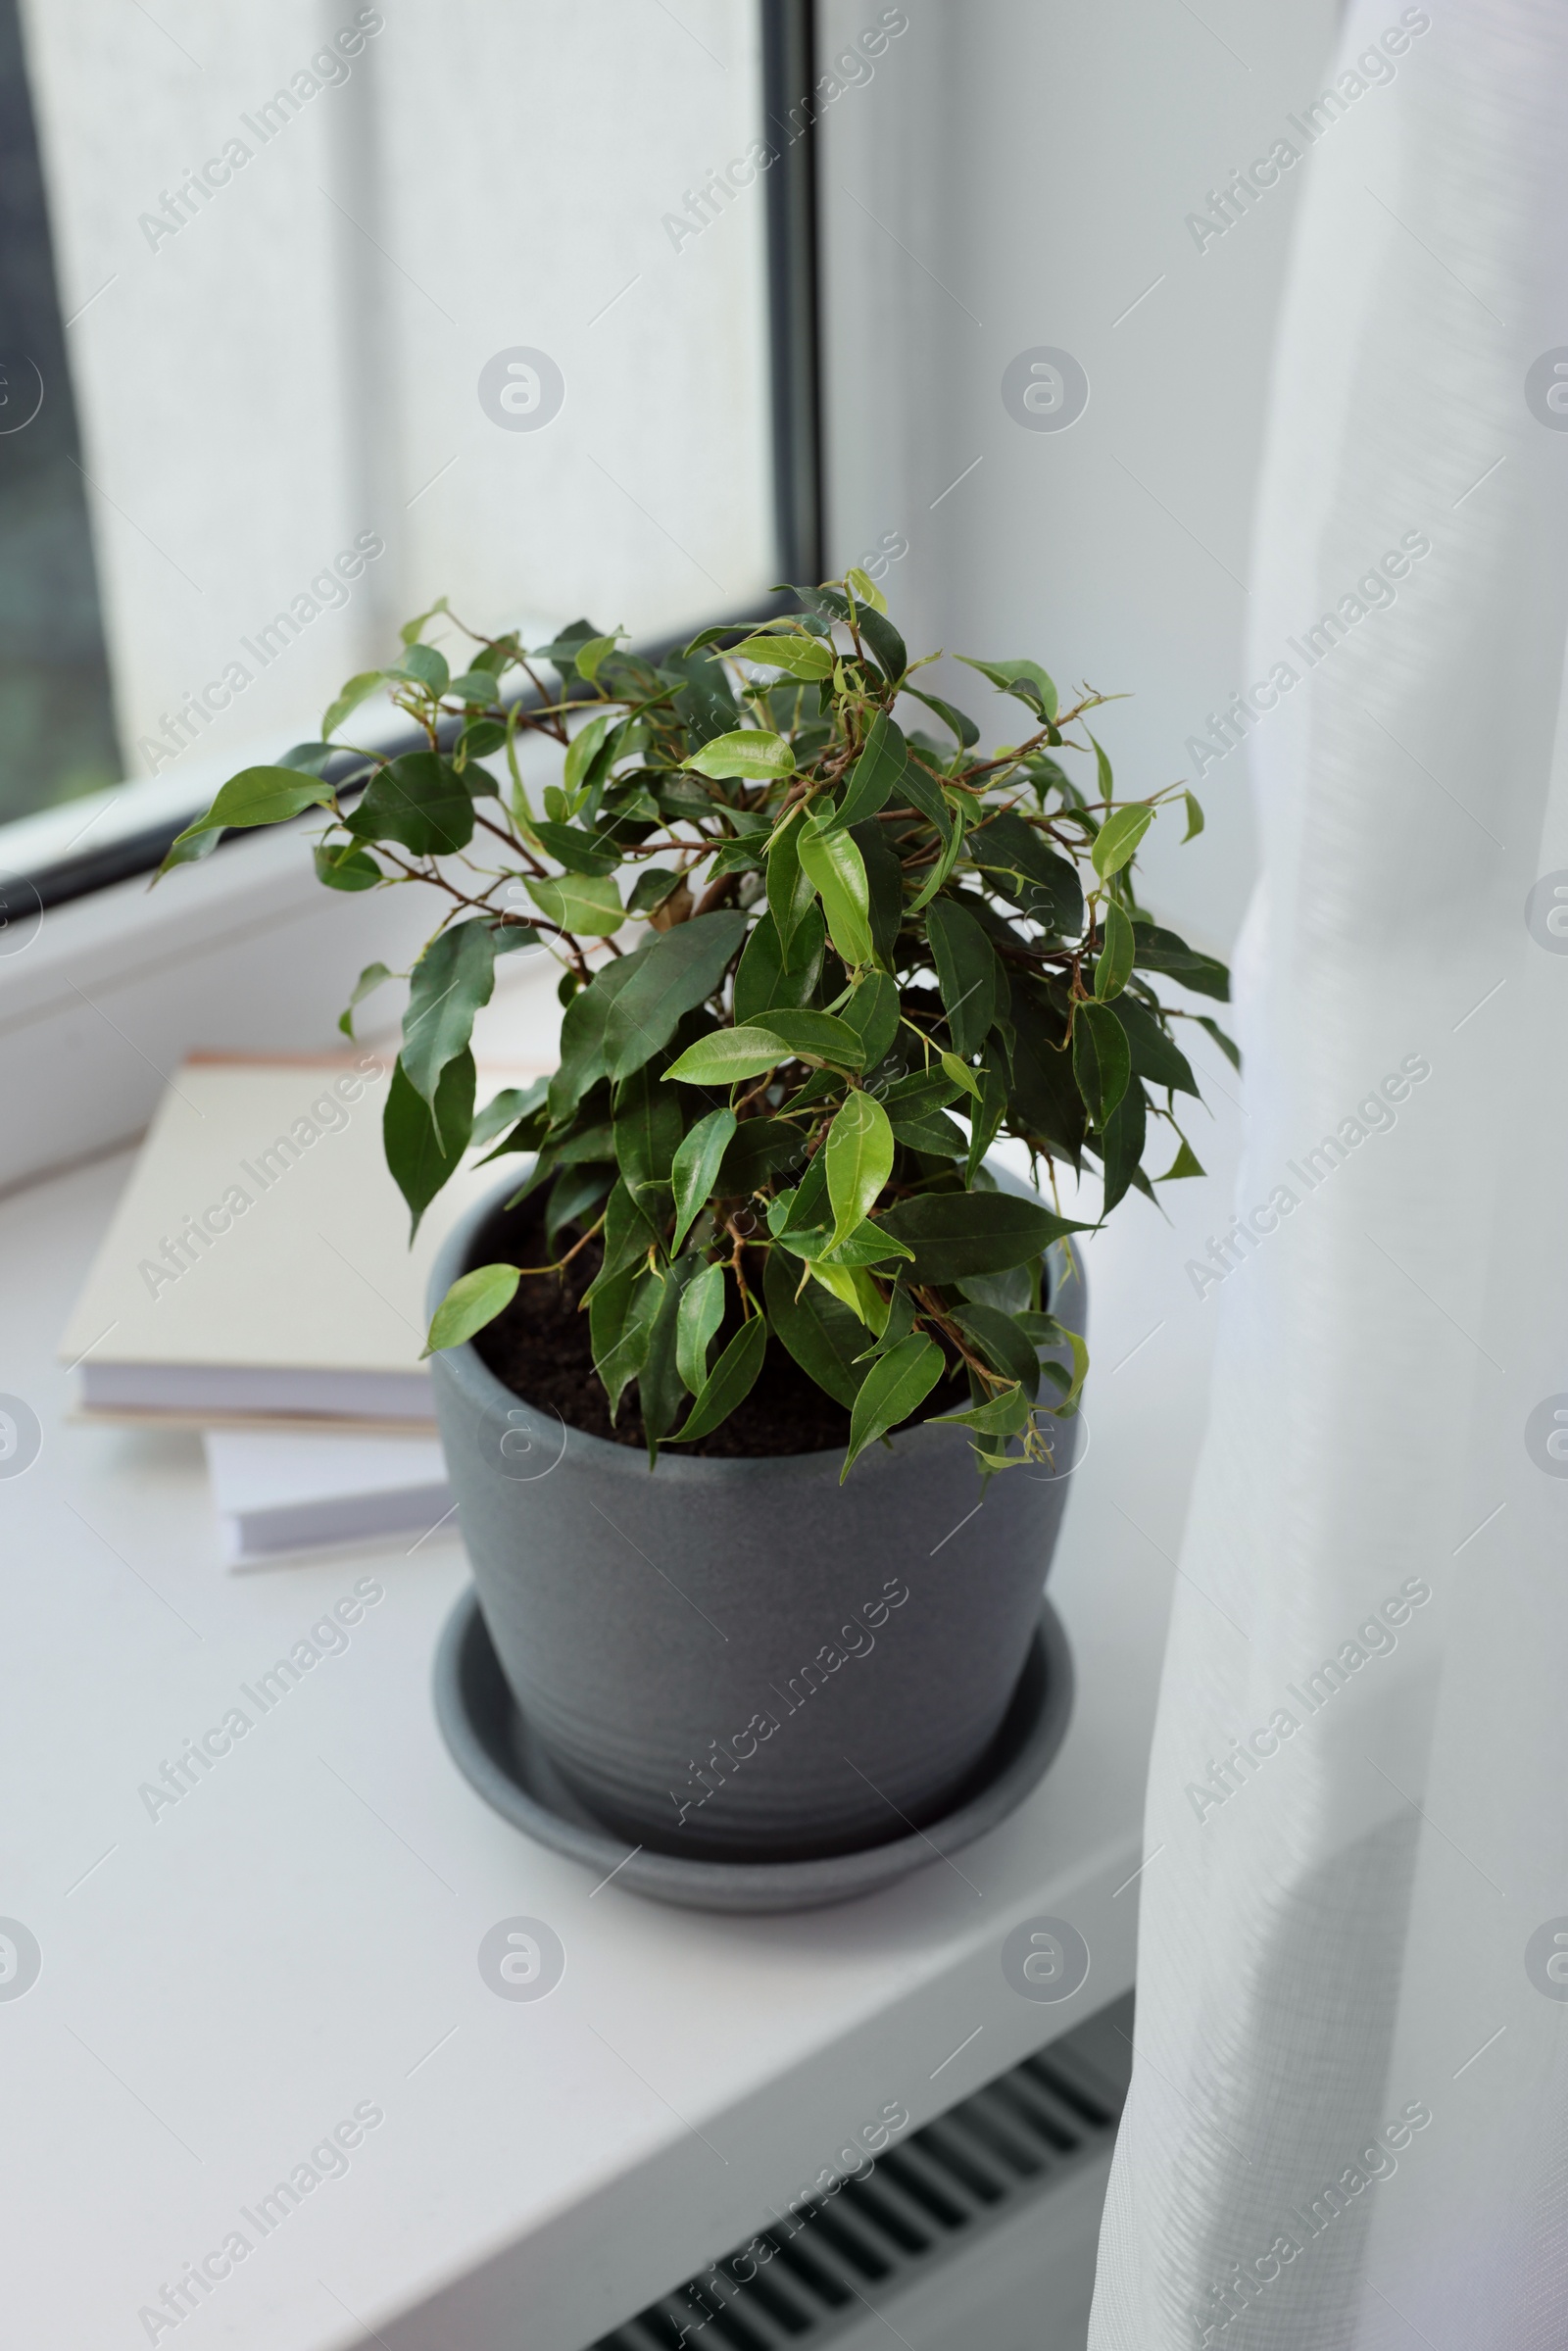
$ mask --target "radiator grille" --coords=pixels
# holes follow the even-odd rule
[[[866,2313],[869,2299],[902,2286],[1103,2152],[1115,2135],[1130,2072],[1132,2005],[1130,1994],[879,2154],[867,2179],[846,2181],[831,2199],[795,2207],[798,2228],[757,2231],[774,2258],[757,2265],[738,2247],[702,2277],[687,2279],[591,2346],[593,2351],[677,2351],[696,2342],[712,2351],[814,2351]]]

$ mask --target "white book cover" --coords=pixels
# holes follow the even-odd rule
[[[408,1210],[384,1163],[380,1121],[391,1072],[390,1056],[368,1050],[352,1055],[265,1059],[194,1056],[180,1066],[162,1101],[61,1345],[61,1359],[77,1368],[82,1403],[90,1410],[172,1416],[204,1424],[248,1416],[331,1414],[371,1421],[430,1422],[430,1375],[419,1359],[426,1327],[426,1290],[433,1256],[454,1220],[497,1183],[505,1167],[466,1165],[434,1200],[411,1250]],[[483,1085],[528,1084],[537,1069],[489,1067]]]

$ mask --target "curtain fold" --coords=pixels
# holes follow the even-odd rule
[[[1281,323],[1251,580],[1250,674],[1296,673],[1248,746],[1264,859],[1237,968],[1249,1117],[1207,1434],[1185,1541],[1151,1767],[1141,1926],[1136,2067],[1104,2218],[1092,2351],[1544,2348],[1567,2340],[1568,1997],[1548,1970],[1568,1941],[1568,1486],[1549,1442],[1568,1393],[1568,1240],[1559,1199],[1568,1156],[1568,959],[1548,918],[1568,870],[1568,755],[1561,710],[1568,598],[1568,437],[1556,428],[1548,356],[1568,335],[1568,16],[1541,0],[1436,1],[1396,75],[1314,138]],[[1386,0],[1356,0],[1326,90],[1402,21]]]

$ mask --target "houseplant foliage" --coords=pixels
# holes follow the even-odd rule
[[[1154,1182],[1201,1172],[1178,1122],[1177,1098],[1199,1091],[1173,1023],[1195,1017],[1234,1055],[1213,1020],[1160,1001],[1158,980],[1224,1001],[1226,969],[1152,921],[1136,899],[1135,853],[1161,809],[1200,831],[1202,812],[1179,784],[1125,801],[1086,718],[1108,698],[1089,691],[1067,709],[1033,660],[967,662],[1008,705],[1018,742],[982,754],[976,721],[929,690],[867,575],[792,592],[801,611],[749,631],[712,627],[656,666],[583,620],[540,650],[461,628],[443,603],[405,627],[399,661],[352,679],[322,719],[322,740],[231,778],[165,863],[203,857],[226,829],[330,812],[314,857],[322,884],[348,893],[421,880],[444,896],[442,919],[416,963],[385,1112],[385,1153],[415,1224],[468,1151],[533,1156],[514,1198],[539,1197],[539,1263],[481,1265],[456,1280],[433,1318],[429,1348],[457,1346],[589,1246],[603,1253],[585,1300],[595,1365],[612,1410],[634,1381],[651,1452],[710,1436],[758,1382],[770,1334],[852,1417],[846,1465],[943,1388],[986,1473],[1050,1457],[1052,1418],[1074,1411],[1088,1360],[1082,1338],[1054,1321],[1042,1287],[1044,1251],[1087,1225],[1061,1212],[1062,1176],[1099,1175],[1101,1217]],[[498,955],[543,946],[562,965],[562,1062],[553,1077],[476,1107],[471,1024],[492,992]],[[339,730],[383,688],[422,730],[428,749],[355,756],[345,778]],[[999,1190],[984,1161],[1001,1136],[1029,1147],[1038,1199]],[[518,755],[524,736],[553,743],[560,780],[531,792]],[[437,616],[473,648],[459,670],[423,635]],[[393,974],[372,963],[353,1003]],[[1075,782],[1058,754],[1087,762]]]

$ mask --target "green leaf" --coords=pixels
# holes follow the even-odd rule
[[[286,821],[313,806],[330,806],[335,796],[331,785],[283,766],[256,766],[240,771],[221,786],[206,812],[176,837],[159,871],[189,859],[175,854],[203,835]]]
[[[833,1119],[824,1148],[829,1198],[835,1219],[829,1248],[837,1248],[866,1217],[891,1176],[895,1152],[894,1138],[886,1112],[873,1097],[862,1091],[853,1092]]]
[[[948,1056],[944,1055],[940,1067],[911,1072],[888,1085],[880,1098],[891,1113],[898,1112],[917,1116],[956,1102],[963,1090],[946,1067]]]
[[[1197,1021],[1220,1048],[1239,1075],[1242,1067],[1242,1058],[1239,1047],[1210,1017],[1199,1015]]]
[[[348,1003],[338,1021],[339,1031],[353,1039],[353,1013],[362,1001],[388,980],[396,976],[383,962],[374,961],[363,968]]]
[[[879,711],[873,720],[862,749],[847,778],[844,794],[831,822],[844,829],[871,817],[886,805],[909,761],[904,735],[886,713]]]
[[[627,911],[652,914],[679,885],[681,877],[674,870],[654,865],[642,867],[627,899]]]
[[[786,1120],[754,1116],[741,1123],[709,1189],[720,1197],[752,1193],[782,1169],[804,1165],[807,1142],[802,1129]]]
[[[564,1123],[591,1088],[606,1075],[605,1039],[609,1010],[620,989],[628,985],[640,966],[644,948],[633,954],[612,959],[596,972],[588,987],[572,996],[562,1022],[560,1066],[550,1082],[549,1100],[552,1124],[559,1126]]]
[[[888,1304],[865,1269],[813,1257],[809,1262],[810,1276],[853,1311],[860,1322],[876,1336],[880,1336],[886,1325]]]
[[[842,1007],[841,1017],[861,1039],[864,1068],[874,1069],[888,1053],[898,1034],[900,1019],[900,999],[896,983],[887,972],[873,971],[866,973]]]
[[[504,1088],[475,1118],[470,1139],[472,1149],[481,1150],[524,1120],[531,1121],[537,1116],[542,1125],[549,1085],[548,1078],[538,1078],[527,1089]],[[513,1144],[512,1149],[530,1148],[523,1144]]]
[[[612,877],[566,874],[544,880],[525,877],[525,887],[543,914],[564,932],[587,936],[609,936],[621,927],[626,914]]]
[[[939,716],[955,735],[962,749],[968,749],[979,740],[979,729],[972,719],[950,704],[922,690],[907,687],[904,689]]]
[[[645,1065],[626,1078],[617,1090],[612,1130],[614,1155],[622,1177],[633,1194],[639,1197],[649,1186],[667,1187],[671,1184],[674,1155],[684,1136],[681,1099],[660,1086],[653,1070]]]
[[[1072,1058],[1074,1080],[1094,1124],[1102,1128],[1127,1090],[1131,1075],[1131,1055],[1126,1032],[1111,1007],[1080,1002],[1074,1009]]]
[[[1077,934],[1083,923],[1083,894],[1077,871],[1069,859],[1059,855],[1028,819],[1011,810],[1002,810],[966,837],[966,856],[990,873],[1018,877],[1004,893],[1043,927],[1068,937]]]
[[[1108,901],[1102,914],[1103,946],[1096,963],[1094,991],[1096,999],[1103,1004],[1120,994],[1132,972],[1135,944],[1132,922],[1116,901]]]
[[[544,850],[572,874],[599,876],[613,872],[622,860],[619,850],[578,825],[539,819],[530,829]]]
[[[1114,796],[1113,773],[1109,759],[1096,737],[1090,731],[1090,740],[1095,749],[1097,763],[1097,784],[1099,796],[1108,807]]]
[[[596,680],[601,666],[606,658],[614,651],[623,632],[619,631],[589,639],[579,649],[575,658],[578,674],[590,683]]]
[[[456,1171],[471,1131],[476,1074],[471,1053],[466,1052],[447,1065],[438,1087],[433,1111],[410,1082],[399,1061],[395,1063],[383,1114],[383,1142],[387,1164],[412,1213],[411,1243],[429,1202]]]
[[[898,1426],[916,1410],[944,1374],[945,1360],[941,1348],[924,1336],[913,1333],[869,1367],[853,1406],[850,1444],[839,1479],[842,1485],[854,1463],[865,1446]]]
[[[1007,1108],[1007,1087],[1001,1068],[989,1066],[981,1074],[979,1105],[971,1114],[970,1144],[964,1171],[965,1187],[973,1187],[978,1170],[997,1137]]]
[[[914,1281],[943,1287],[970,1276],[1001,1272],[1032,1260],[1060,1236],[1089,1228],[1061,1218],[1038,1202],[1001,1192],[924,1194],[899,1202],[879,1220],[882,1229],[914,1249]]]
[[[1020,1433],[1029,1419],[1029,1399],[1021,1386],[1016,1383],[982,1404],[960,1412],[935,1416],[932,1425],[953,1424],[962,1425],[980,1434],[1006,1437]]]
[[[885,615],[887,610],[886,599],[866,570],[859,566],[853,566],[845,574],[845,584],[858,608],[867,608],[878,614]],[[857,618],[863,623],[865,614],[863,609],[858,612]]]
[[[347,716],[382,685],[386,673],[378,668],[355,675],[347,682],[336,699],[329,705],[322,717],[321,730],[323,737],[330,737],[340,727]]]
[[[495,1262],[471,1270],[452,1283],[431,1320],[423,1356],[463,1344],[499,1315],[515,1295],[521,1275],[518,1266]]]
[[[908,663],[907,650],[900,633],[879,610],[861,610],[858,615],[860,635],[889,682],[896,685],[907,671]]]
[[[1115,1000],[1114,1010],[1128,1036],[1133,1076],[1197,1097],[1200,1091],[1189,1062],[1151,1011],[1135,997],[1123,993]]]
[[[942,1110],[932,1110],[919,1114],[895,1112],[890,1113],[893,1134],[898,1142],[908,1148],[925,1153],[952,1159],[966,1153],[968,1140],[956,1123]]]
[[[826,933],[822,915],[813,898],[795,931],[788,956],[781,952],[776,922],[770,910],[761,913],[753,928],[736,970],[733,987],[733,1009],[737,1023],[764,1019],[773,1007],[795,1008],[808,1006],[820,975]]]
[[[764,1276],[764,1296],[771,1328],[789,1353],[815,1384],[847,1409],[852,1407],[864,1375],[858,1358],[865,1341],[858,1317],[813,1281],[797,1299],[799,1269],[780,1250],[769,1250]]]
[[[1184,844],[1202,832],[1204,828],[1204,815],[1200,805],[1189,789],[1183,793],[1187,816],[1187,828],[1183,837]]]
[[[981,1081],[967,1064],[952,1052],[943,1051],[940,1055],[941,1066],[954,1085],[976,1100],[980,1100],[982,1095]]]
[[[934,826],[946,847],[951,844],[955,830],[954,818],[940,785],[914,758],[910,756],[901,781],[901,796]]]
[[[406,754],[378,770],[346,821],[347,829],[361,841],[394,841],[417,856],[445,856],[466,847],[475,826],[472,799],[450,759],[428,752]]]
[[[461,700],[466,707],[488,709],[498,700],[497,678],[487,670],[466,672],[452,680],[447,690],[447,698]]]
[[[958,655],[958,660],[981,673],[1003,692],[1012,695],[1049,721],[1054,721],[1057,714],[1057,692],[1053,680],[1039,663],[1026,660],[1015,660],[992,663]]]
[[[801,870],[799,849],[805,818],[797,811],[776,835],[767,856],[766,897],[783,951],[788,955],[797,925],[815,901],[810,878]]]
[[[660,1247],[660,1238],[643,1204],[621,1178],[612,1185],[607,1204],[604,1234],[604,1253],[601,1269],[584,1297],[588,1301],[629,1267],[639,1264]]]
[[[1185,1137],[1179,1136],[1179,1150],[1171,1165],[1161,1176],[1153,1179],[1158,1182],[1167,1182],[1192,1177],[1202,1177],[1205,1172]]]
[[[681,1019],[715,991],[747,933],[748,917],[743,911],[725,909],[688,920],[655,937],[638,957],[638,971],[617,995],[608,1013],[605,1032],[605,1061],[611,1078],[621,1078],[640,1066],[668,1043]]]
[[[675,1226],[671,1249],[678,1252],[693,1222],[711,1197],[719,1168],[737,1125],[733,1111],[724,1106],[706,1115],[687,1132],[675,1152],[671,1170],[675,1210]]]
[[[732,1083],[762,1074],[790,1056],[790,1048],[770,1029],[753,1023],[712,1032],[689,1047],[663,1074],[663,1081],[712,1086]]]
[[[487,920],[475,919],[454,926],[434,939],[413,970],[408,1004],[404,1015],[401,1065],[418,1095],[433,1104],[440,1075],[455,1056],[469,1045],[475,1012],[491,1000],[494,977],[495,933]]]
[[[332,850],[317,844],[313,853],[317,878],[325,886],[342,891],[357,892],[378,886],[386,877],[368,853],[348,842]]]
[[[1132,804],[1115,809],[1104,820],[1091,848],[1091,863],[1102,880],[1124,867],[1134,856],[1153,817],[1154,810],[1145,804]]]
[[[675,1345],[679,1304],[685,1283],[695,1275],[700,1261],[693,1255],[676,1261],[664,1277],[663,1296],[649,1326],[647,1349],[638,1377],[639,1399],[652,1468],[657,1462],[659,1443],[671,1429],[686,1397],[675,1360]]]
[[[1229,1001],[1229,976],[1225,964],[1191,948],[1178,936],[1143,919],[1135,919],[1135,968],[1165,970],[1184,987],[1222,1002]]]
[[[626,1385],[640,1374],[646,1358],[652,1327],[663,1302],[666,1285],[661,1274],[632,1265],[601,1287],[597,1282],[588,1305],[591,1348],[596,1372],[606,1389],[612,1425]]]
[[[1147,1126],[1147,1099],[1140,1084],[1131,1083],[1107,1117],[1099,1140],[1102,1157],[1103,1191],[1102,1216],[1109,1214],[1134,1181],[1141,1164]]]
[[[429,619],[449,611],[449,603],[447,597],[443,595],[417,616],[403,624],[400,630],[400,641],[406,648],[416,644],[423,627]]]
[[[709,1434],[730,1416],[755,1384],[762,1368],[767,1339],[767,1324],[760,1315],[753,1315],[731,1341],[697,1396],[685,1422],[668,1442],[686,1444]]]
[[[722,1263],[709,1263],[698,1272],[684,1290],[677,1314],[676,1362],[681,1381],[694,1396],[702,1391],[708,1375],[708,1356],[710,1344],[723,1319],[725,1303],[725,1269]]]
[[[831,940],[848,966],[856,970],[871,962],[874,951],[869,924],[869,893],[866,872],[859,849],[847,832],[837,829],[821,829],[812,821],[801,831],[799,850],[801,867],[821,899]]]
[[[768,781],[794,772],[795,757],[787,740],[775,733],[758,729],[741,729],[715,737],[687,759],[686,767],[712,779],[740,778],[751,781]]]
[[[899,936],[904,916],[904,875],[899,854],[889,845],[887,830],[880,821],[873,819],[851,828],[851,837],[859,849],[866,871],[869,899],[869,920],[874,952],[879,962],[890,972],[896,967]]]
[[[857,1030],[845,1019],[810,1008],[789,1009],[780,1007],[769,1011],[763,1024],[800,1057],[832,1063],[857,1071],[863,1065],[865,1048]]]
[[[566,751],[562,786],[569,798],[573,798],[584,784],[589,769],[614,720],[612,716],[608,714],[593,718],[572,736]]]
[[[973,1341],[994,1370],[1024,1388],[1031,1398],[1037,1393],[1040,1373],[1039,1359],[1035,1347],[1011,1317],[986,1304],[972,1302],[953,1310],[953,1320]]]
[[[831,676],[835,662],[832,647],[819,639],[801,632],[782,632],[752,635],[728,651],[727,659],[749,661],[777,669],[802,682],[817,681]],[[716,774],[722,771],[709,768],[705,772]]]
[[[450,673],[446,660],[436,649],[417,642],[408,642],[400,661],[387,674],[390,678],[406,680],[416,684],[435,697],[443,696],[448,688]]]
[[[945,1010],[956,1052],[965,1058],[978,1053],[990,1028],[996,1009],[997,961],[991,943],[974,917],[953,899],[939,898],[931,905],[925,920]]]

